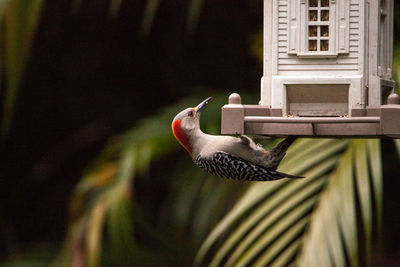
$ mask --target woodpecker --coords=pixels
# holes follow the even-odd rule
[[[301,177],[288,174],[276,171],[288,148],[294,141],[297,138],[291,135],[281,142],[271,150],[267,151],[261,146],[245,135],[238,135],[238,137],[209,135],[201,131],[199,122],[201,113],[211,99],[211,96],[193,108],[187,108],[176,115],[172,122],[172,127],[173,135],[177,140],[187,151],[196,165],[210,173],[221,177],[239,180],[258,181],[266,181],[277,180],[283,178],[303,178]]]

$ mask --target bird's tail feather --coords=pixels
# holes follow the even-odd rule
[[[255,179],[254,177],[250,180],[261,181],[268,181],[279,180],[285,178],[289,178],[293,179],[304,178],[303,176],[298,176],[285,173],[273,170],[268,170],[268,175],[258,176]]]
[[[297,136],[289,136],[286,138],[275,147],[272,150],[272,151],[276,150],[281,151],[286,151],[289,147],[297,138]]]
[[[271,150],[270,149],[269,154],[266,160],[268,162],[269,168],[274,169],[276,169],[285,155],[287,150],[290,146],[297,138],[297,136],[288,136]]]
[[[298,176],[285,173],[280,172],[276,172],[279,173],[282,177],[283,178],[292,178],[296,179],[300,178],[304,178],[304,176]]]

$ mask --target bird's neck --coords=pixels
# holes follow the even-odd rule
[[[191,156],[195,159],[200,153],[202,149],[203,148],[207,145],[210,135],[207,134],[201,131],[200,128],[196,128],[198,129],[193,130],[189,138],[190,143],[192,147],[192,152]]]
[[[175,137],[178,141],[188,152],[192,158],[196,158],[198,154],[199,154],[201,150],[207,143],[209,135],[202,132],[199,126],[198,126],[193,129],[188,133],[187,133],[182,129],[181,125],[180,120],[179,120],[172,122],[172,127],[173,133]]]
[[[192,146],[190,142],[189,138],[182,128],[181,125],[181,120],[177,120],[172,123],[172,129],[174,136],[181,145],[187,150],[190,155],[192,155]]]

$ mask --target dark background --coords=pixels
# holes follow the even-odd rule
[[[119,15],[113,18],[108,16],[108,0],[85,0],[79,12],[72,12],[70,0],[52,0],[45,3],[29,61],[15,107],[13,124],[10,135],[2,144],[2,157],[0,185],[1,202],[0,207],[0,259],[5,259],[33,244],[52,244],[57,248],[65,238],[67,228],[69,203],[74,187],[79,180],[85,167],[98,155],[108,139],[134,126],[137,120],[155,113],[162,107],[173,103],[184,96],[193,95],[209,96],[215,92],[226,93],[227,98],[232,91],[245,92],[258,92],[262,70],[262,63],[251,48],[262,29],[262,1],[204,1],[199,22],[192,31],[187,29],[188,0],[160,1],[160,5],[148,35],[141,34],[141,25],[145,10],[145,1],[123,1]],[[398,165],[399,159],[390,140],[383,140],[384,172],[384,259],[389,264],[400,264],[400,199],[398,195],[400,180]],[[399,16],[396,15],[395,40],[396,48],[400,40]],[[394,4],[397,15],[399,4]]]

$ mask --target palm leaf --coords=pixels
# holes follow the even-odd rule
[[[42,10],[43,0],[0,0],[0,24],[4,32],[0,37],[0,72],[5,72],[5,88],[0,88],[4,91],[1,132],[2,137],[7,136],[10,130],[13,117],[14,109],[19,89],[29,56],[33,41],[34,36]],[[151,31],[156,15],[159,4],[159,0],[147,0],[141,25],[141,34],[146,37]],[[187,20],[187,28],[189,32],[193,32],[197,25],[201,12],[203,0],[191,0],[189,4]],[[108,13],[111,18],[118,16],[123,0],[110,0],[108,9]],[[72,0],[72,9],[74,13],[79,13],[84,0]]]
[[[142,20],[141,25],[141,31],[142,36],[147,37],[151,30],[155,20],[158,9],[160,5],[160,0],[147,0],[146,2]],[[193,33],[198,24],[201,13],[203,2],[203,0],[190,0],[186,20],[186,27],[189,33]],[[122,6],[123,0],[110,0],[108,13],[111,18],[117,17]],[[82,4],[85,0],[72,0],[72,10],[76,15],[80,11]]]
[[[187,20],[187,28],[190,33],[194,33],[195,29],[197,26],[201,13],[203,2],[203,0],[191,0],[189,6]]]
[[[109,15],[112,17],[114,17],[118,15],[122,4],[122,0],[111,0],[110,5],[109,11]]]
[[[393,77],[396,82],[397,86],[399,84],[400,78],[400,52],[399,45],[396,46],[394,50],[393,61]],[[396,89],[397,93],[399,93],[398,90],[398,86]]]
[[[147,0],[146,7],[142,21],[141,29],[141,33],[143,36],[147,36],[149,34],[153,24],[154,20],[159,4],[159,0]]]
[[[32,45],[33,37],[37,27],[41,12],[43,0],[33,0],[29,1],[21,0],[4,0],[0,2],[0,23],[4,33],[0,37],[1,51],[0,64],[0,68],[5,74],[5,80],[6,88],[2,88],[4,91],[3,110],[1,132],[3,137],[8,135],[12,122],[14,107],[21,81],[26,65]]]
[[[236,192],[240,192],[244,187],[239,184],[226,185],[226,181],[213,177],[205,179],[208,175],[200,170],[197,174],[193,174],[194,167],[186,153],[173,138],[170,124],[174,115],[191,103],[194,107],[202,99],[198,98],[186,98],[179,103],[163,109],[159,114],[141,121],[133,129],[110,141],[99,157],[86,171],[82,180],[77,187],[72,202],[72,219],[68,238],[63,252],[58,259],[56,263],[69,263],[77,257],[85,257],[88,266],[95,266],[99,264],[102,248],[102,243],[110,241],[115,248],[116,258],[129,256],[142,249],[133,236],[135,223],[144,218],[133,218],[134,214],[140,212],[140,206],[132,207],[132,198],[134,198],[133,183],[135,178],[140,174],[145,173],[152,162],[178,149],[185,158],[185,168],[179,168],[179,174],[171,178],[178,183],[176,193],[167,204],[169,214],[172,204],[191,209],[191,212],[184,213],[186,218],[176,216],[183,226],[193,230],[189,233],[194,241],[200,242],[210,229],[210,224],[216,222],[219,218],[216,211],[222,214],[226,212],[226,208]],[[215,128],[216,118],[220,118],[220,108],[225,101],[225,97],[218,96],[213,98],[213,103],[209,105],[204,115],[208,117],[207,121],[202,124],[202,129],[207,132]],[[163,227],[144,222],[140,225],[147,227],[152,239],[168,247],[167,242],[163,236],[158,234],[157,227]],[[198,177],[199,184],[190,189],[182,186],[183,181],[189,181]],[[83,242],[87,247],[79,246]],[[182,177],[182,172],[188,174]]]
[[[397,140],[394,140],[394,142],[397,152],[400,158],[400,140],[399,139],[395,139]]]
[[[307,176],[302,180],[283,180],[270,183],[258,183],[254,184],[210,234],[204,242],[195,259],[195,265],[203,265],[207,262],[212,266],[250,265],[263,266],[267,265],[282,266],[293,263],[303,266],[343,266],[347,261],[356,266],[362,261],[370,264],[372,248],[372,226],[375,219],[380,226],[381,209],[382,181],[380,157],[380,146],[378,140],[304,140],[300,139],[293,144],[281,166],[282,171]],[[358,243],[363,228],[363,243]],[[372,211],[372,204],[377,207],[376,215]],[[358,230],[357,225],[358,219],[363,227]],[[360,210],[361,218],[357,218],[357,210]],[[360,255],[366,255],[366,259],[359,259]],[[372,195],[370,187],[374,191]],[[361,249],[364,253],[359,253]]]

